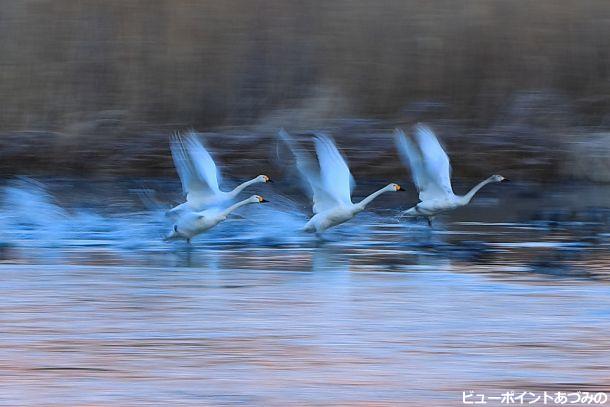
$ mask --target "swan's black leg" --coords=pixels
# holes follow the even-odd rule
[[[432,227],[432,221],[431,217],[426,217],[429,227]]]

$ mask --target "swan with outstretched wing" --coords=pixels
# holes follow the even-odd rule
[[[296,166],[311,192],[314,216],[303,226],[303,231],[321,233],[330,228],[336,226],[349,220],[364,210],[367,205],[380,195],[386,192],[394,192],[403,190],[398,184],[392,183],[377,191],[357,203],[352,203],[351,194],[355,183],[345,159],[338,150],[330,137],[319,133],[313,138],[317,157],[318,165],[314,164],[314,160],[283,128],[277,135],[288,145],[296,159]]]
[[[419,124],[414,127],[414,137],[408,137],[401,129],[395,129],[395,140],[398,151],[406,166],[410,168],[413,181],[419,193],[419,204],[403,212],[403,216],[425,217],[430,225],[432,218],[438,214],[463,206],[467,205],[478,191],[487,184],[508,181],[502,175],[493,175],[475,186],[466,194],[462,196],[454,194],[451,184],[451,168],[449,158],[432,130],[427,125]]]
[[[223,205],[234,201],[241,191],[253,184],[270,182],[270,178],[265,175],[260,175],[239,185],[231,191],[222,191],[219,186],[220,178],[220,173],[212,157],[200,141],[197,132],[189,131],[186,135],[174,134],[170,141],[170,147],[175,166],[182,184],[183,193],[186,199],[184,203],[178,205],[167,212],[168,216],[176,218],[183,210],[198,211],[211,207]]]

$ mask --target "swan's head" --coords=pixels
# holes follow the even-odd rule
[[[500,175],[492,175],[490,178],[492,182],[500,183],[501,182],[505,182],[510,181],[504,177]]]
[[[253,203],[264,203],[269,202],[261,196],[259,195],[254,195],[249,198],[249,200]]]
[[[269,176],[265,175],[259,175],[257,178],[258,181],[262,183],[271,183],[273,182],[270,178]]]
[[[392,183],[387,186],[388,190],[393,191],[405,191],[400,185],[395,183]]]

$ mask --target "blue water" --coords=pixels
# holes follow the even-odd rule
[[[254,207],[194,240],[192,245],[160,241],[169,226],[162,215],[163,208],[151,209],[141,204],[136,191],[143,182],[85,185],[73,180],[21,180],[1,186],[0,249],[0,371],[2,378],[0,405],[188,405],[460,405],[463,390],[495,394],[507,390],[571,390],[608,391],[610,311],[609,189],[590,187],[518,185],[486,192],[467,209],[437,219],[432,229],[424,222],[398,222],[398,209],[414,199],[413,193],[383,201],[321,239],[297,231],[307,217],[306,205],[299,195],[264,191],[271,204]],[[158,180],[153,189],[164,190],[166,184]],[[169,193],[158,200],[170,205]]]

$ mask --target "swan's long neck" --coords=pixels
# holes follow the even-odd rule
[[[477,192],[486,185],[490,183],[494,182],[492,178],[488,178],[473,187],[468,193],[461,197],[464,205],[468,204]]]
[[[239,185],[230,192],[231,196],[234,198],[246,188],[252,185],[260,182],[262,182],[258,180],[258,177],[256,177]]]
[[[371,194],[365,198],[355,205],[360,211],[364,210],[366,206],[379,196],[384,193],[390,191],[387,186]]]
[[[230,206],[221,212],[221,215],[224,217],[228,216],[229,214],[242,206],[246,205],[253,202],[248,198],[248,199],[238,202]]]

